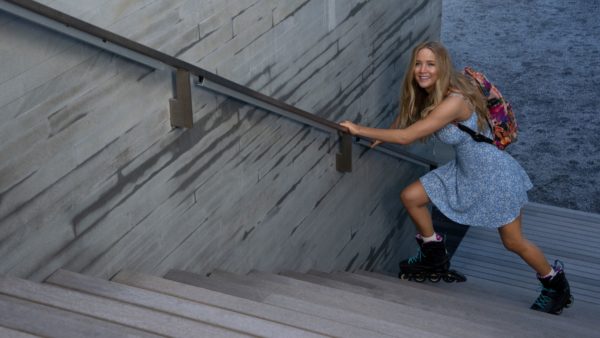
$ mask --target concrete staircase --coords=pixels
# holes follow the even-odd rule
[[[375,273],[360,271],[355,273],[287,272],[276,274],[255,272],[242,276],[218,270],[206,276],[173,269],[162,278],[127,271],[119,273],[109,281],[59,269],[42,284],[6,276],[0,279],[0,337],[7,337],[136,337],[227,337],[250,336],[273,337],[320,337],[324,336],[347,337],[599,337],[594,325],[600,310],[597,304],[578,301],[560,316],[530,311],[527,306],[534,300],[519,288],[472,277],[465,283],[414,283]]]

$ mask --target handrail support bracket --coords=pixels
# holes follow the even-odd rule
[[[339,140],[340,152],[336,154],[336,170],[343,173],[348,172],[352,172],[352,135],[345,133],[339,133]]]
[[[174,88],[174,98],[169,99],[170,113],[170,118],[171,126],[175,128],[191,128],[193,125],[193,116],[191,95],[190,72],[183,69],[177,69],[174,73],[174,78],[173,82]]]

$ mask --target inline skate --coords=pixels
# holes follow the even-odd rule
[[[466,281],[466,277],[454,270],[450,270],[450,259],[445,246],[445,242],[443,238],[439,241],[435,241],[424,243],[421,237],[417,235],[416,240],[419,246],[419,249],[416,255],[400,262],[399,279],[413,280],[417,282],[425,282],[425,280],[436,283],[443,279],[446,283],[456,282],[462,282]]]
[[[573,304],[574,299],[570,292],[570,287],[565,275],[562,262],[556,260],[552,268],[557,272],[554,277],[541,278],[538,274],[538,279],[542,285],[542,290],[535,302],[531,305],[531,309],[538,311],[545,312],[557,315],[561,314],[564,308],[568,308]]]

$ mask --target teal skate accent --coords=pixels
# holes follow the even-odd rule
[[[551,298],[550,297],[543,294],[540,294],[534,303],[534,307],[535,306],[541,309],[545,309],[547,305],[551,302]],[[542,293],[547,292],[555,292],[553,291],[555,290],[542,287],[542,290],[540,290]]]
[[[423,255],[421,250],[419,248],[416,255],[409,258],[408,261],[409,264],[413,264],[421,262]]]

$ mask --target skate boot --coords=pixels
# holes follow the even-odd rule
[[[403,279],[412,280],[419,282],[423,282],[427,279],[432,282],[437,283],[442,279],[446,282],[452,282],[456,281],[461,282],[467,280],[464,276],[450,269],[450,262],[445,245],[444,238],[440,241],[435,241],[424,243],[421,237],[417,235],[416,240],[419,246],[419,249],[416,255],[400,262],[400,269],[399,278]]]
[[[553,277],[541,278],[538,274],[538,278],[542,285],[542,289],[541,293],[531,307],[531,309],[558,315],[562,313],[563,308],[567,308],[571,306],[574,300],[574,299],[570,292],[569,284],[566,278],[562,262],[556,260],[553,267],[557,274]]]

